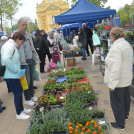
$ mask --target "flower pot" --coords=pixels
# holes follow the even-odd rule
[[[98,118],[103,118],[104,116],[104,114],[100,114],[99,113]]]

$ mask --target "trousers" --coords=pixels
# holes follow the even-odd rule
[[[26,100],[27,101],[31,100],[32,97],[34,97],[34,93],[33,86],[34,79],[35,65],[35,61],[31,59],[32,60],[26,60],[26,63],[29,65],[21,65],[21,69],[25,69],[25,72],[28,84],[28,90],[24,90],[25,101]]]
[[[93,55],[93,51],[92,40],[87,39],[87,42],[86,51],[89,56],[89,52],[88,45],[89,45],[92,53]]]
[[[129,115],[130,107],[130,96],[129,87],[125,87],[121,88],[115,88],[115,90],[114,91],[110,91],[110,97],[111,105],[114,115],[116,122],[118,126],[124,126],[125,124],[125,117],[126,119]]]
[[[5,80],[8,84],[10,88],[13,92],[14,96],[14,102],[16,110],[17,115],[21,115],[20,114],[24,109],[22,99],[22,94],[23,90],[21,84],[20,79],[5,79]]]

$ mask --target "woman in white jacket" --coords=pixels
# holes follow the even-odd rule
[[[115,120],[117,122],[112,122],[110,123],[112,127],[121,129],[122,130],[126,129],[125,128],[125,118],[127,121],[130,109],[130,96],[129,87],[131,84],[133,76],[132,72],[133,60],[133,51],[129,43],[124,39],[124,34],[125,36],[124,30],[121,28],[113,28],[111,31],[111,39],[113,43],[113,44],[105,60],[105,73],[104,82],[108,84],[107,85],[109,88],[110,92],[110,96],[111,106],[114,114]]]

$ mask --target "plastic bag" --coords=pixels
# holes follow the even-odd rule
[[[93,44],[94,46],[101,45],[100,39],[99,38],[96,32],[94,30],[93,33],[93,37],[92,35],[93,40]]]
[[[58,61],[57,64],[58,68],[61,69],[62,69],[62,63]]]
[[[27,90],[28,89],[28,85],[27,80],[25,74],[25,69],[21,69],[21,79],[20,79],[23,90]]]
[[[34,80],[39,81],[41,80],[41,77],[39,71],[38,72],[37,68],[35,68],[34,79]]]

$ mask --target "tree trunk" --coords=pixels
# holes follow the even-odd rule
[[[1,16],[1,29],[3,32],[2,20],[2,13]]]

